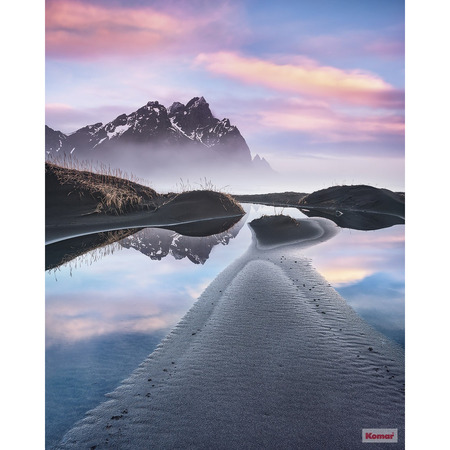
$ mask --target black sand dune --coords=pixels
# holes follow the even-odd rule
[[[378,188],[365,185],[351,185],[349,186],[335,186],[320,190],[306,196],[300,200],[299,204],[301,207],[320,208],[335,210],[349,210],[396,215],[404,218],[405,214],[405,198],[404,193],[396,193],[387,189]]]
[[[133,182],[116,177],[57,167],[51,164],[46,164],[46,243],[52,243],[82,235],[115,230],[148,227],[163,227],[188,235],[199,236],[221,232],[230,227],[245,214],[241,206],[231,197],[223,193],[204,190],[186,192],[179,194],[159,194],[152,189]]]
[[[308,194],[292,192],[260,194],[252,195],[235,195],[236,200],[245,203],[257,203],[270,206],[285,207],[296,207],[308,217],[322,217],[331,220],[342,228],[348,228],[360,230],[374,230],[405,223],[405,194],[365,185],[348,185],[331,187]]]
[[[300,207],[328,209],[334,210],[340,209],[397,215],[404,218],[405,210],[405,194],[391,191],[387,189],[373,187],[366,185],[343,185],[341,186],[335,186],[320,190],[309,194],[292,192],[240,195],[236,195],[235,199],[240,202],[247,203],[257,203],[271,206],[288,207]]]

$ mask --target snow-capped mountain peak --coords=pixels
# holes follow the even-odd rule
[[[65,134],[46,126],[46,154],[60,153],[73,154],[79,159],[94,158],[101,160],[118,153],[131,152],[136,155],[134,159],[139,158],[139,154],[148,156],[149,152],[174,151],[182,151],[184,155],[188,154],[197,155],[195,159],[218,160],[227,160],[246,165],[253,163],[249,147],[236,126],[231,124],[228,118],[220,120],[213,116],[208,101],[202,96],[193,98],[185,104],[176,101],[168,108],[156,101],[150,101],[130,114],[122,114],[106,124],[100,122],[81,128],[70,134]]]

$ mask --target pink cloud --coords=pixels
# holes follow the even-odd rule
[[[139,7],[110,5],[106,6],[91,4],[89,2],[73,0],[62,0],[60,1],[48,1],[46,11],[46,50],[48,55],[60,57],[89,58],[114,55],[127,56],[156,53],[161,54],[177,52],[191,48],[211,49],[219,39],[223,46],[231,42],[238,33],[231,33],[229,28],[235,29],[235,25],[227,18],[231,9],[226,5],[194,15],[190,12],[180,10],[168,12],[151,7]]]
[[[263,100],[252,100],[247,103],[239,102],[245,111],[253,111],[249,119],[243,115],[239,121],[240,129],[257,133],[263,130],[270,130],[276,132],[292,131],[301,133],[309,138],[310,142],[319,143],[356,142],[373,142],[385,139],[399,141],[403,139],[405,131],[405,124],[403,115],[389,111],[374,111],[367,108],[353,108],[339,109],[323,100],[305,99],[294,97],[288,98],[275,98]]]
[[[355,118],[349,115],[335,113],[329,110],[319,111],[315,111],[301,110],[295,113],[287,111],[262,111],[260,114],[260,123],[265,126],[281,130],[300,131],[311,136],[313,142],[355,142],[374,141],[379,140],[380,136],[384,136],[388,135],[401,137],[404,133],[404,126],[403,119],[397,116],[389,117],[380,116],[372,117],[363,116]]]
[[[46,46],[48,54],[56,54],[60,56],[92,56],[105,54],[131,52],[129,53],[141,52],[144,48],[151,49],[157,47],[163,41],[169,41],[172,34],[172,39],[181,33],[186,33],[192,25],[189,21],[185,22],[149,8],[141,9],[135,9],[123,7],[106,7],[74,1],[67,1],[49,3],[46,12]]]
[[[392,86],[376,75],[356,70],[344,70],[328,66],[321,66],[313,60],[304,58],[293,64],[280,64],[256,58],[245,57],[232,52],[219,52],[208,54],[202,53],[196,58],[197,63],[206,67],[209,71],[236,79],[244,83],[261,85],[276,91],[290,92],[309,97],[320,98],[347,104],[374,107],[403,108],[403,93]]]

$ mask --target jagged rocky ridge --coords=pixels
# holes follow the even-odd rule
[[[129,114],[122,114],[107,124],[99,123],[88,125],[70,134],[65,134],[46,126],[45,133],[47,155],[72,155],[80,160],[96,158],[103,161],[126,155],[130,157],[146,159],[149,155],[156,155],[159,151],[161,159],[174,156],[169,152],[174,151],[176,157],[184,158],[188,155],[194,161],[214,160],[220,162],[235,162],[241,165],[270,170],[270,167],[266,160],[258,155],[252,158],[249,147],[236,126],[232,125],[227,117],[221,120],[214,117],[206,100],[202,97],[194,97],[185,105],[176,101],[168,108],[156,101],[150,101],[136,111]]]

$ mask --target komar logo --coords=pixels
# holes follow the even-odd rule
[[[398,429],[383,429],[379,428],[377,429],[362,429],[362,443],[398,443]]]

